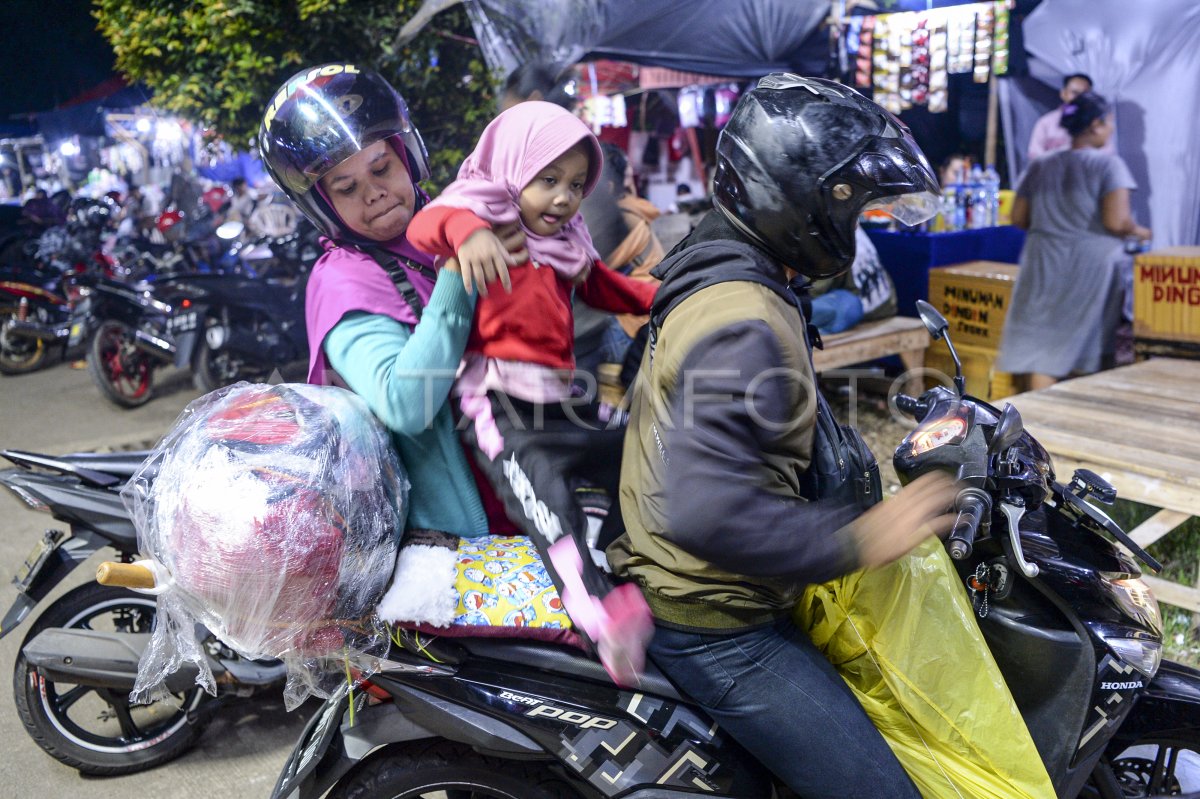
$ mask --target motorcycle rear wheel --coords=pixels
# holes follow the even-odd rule
[[[122,407],[131,408],[145,404],[153,395],[153,376],[154,366],[150,355],[140,351],[133,345],[133,331],[125,324],[112,320],[106,320],[97,327],[88,349],[87,360],[88,369],[93,381],[107,399]]]
[[[14,695],[19,716],[28,733],[42,749],[57,760],[85,774],[111,776],[144,771],[177,758],[193,746],[211,719],[211,714],[200,710],[213,699],[198,686],[151,705],[131,707],[125,692],[56,683],[47,679],[19,653],[13,675]],[[93,583],[82,585],[55,602],[41,615],[24,640],[21,649],[41,631],[52,627],[149,633],[156,610],[155,597]]]
[[[0,330],[0,373],[11,375],[23,374],[37,370],[43,366],[47,358],[49,349],[43,341],[31,339],[10,339]],[[0,329],[9,318],[16,318],[18,309],[16,305],[0,305]]]
[[[534,762],[510,760],[482,756],[467,746],[443,740],[426,740],[383,751],[367,761],[330,795],[330,799],[417,799],[431,795],[445,796],[449,799],[579,799],[580,795],[546,768]]]
[[[1146,799],[1165,796],[1193,796],[1200,792],[1200,735],[1193,741],[1140,741],[1112,760],[1112,767],[1125,799]]]

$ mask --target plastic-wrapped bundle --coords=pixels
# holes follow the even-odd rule
[[[170,575],[158,598],[158,618],[151,643],[142,659],[133,697],[142,702],[162,695],[164,678],[188,661],[200,667],[198,682],[212,693],[216,689],[194,626],[197,621],[244,659],[282,659],[288,666],[287,704],[292,707],[311,694],[324,696],[345,674],[345,657],[378,656],[385,651],[388,634],[373,610],[393,573],[409,485],[386,432],[356,395],[337,387],[288,384],[271,386],[242,383],[209,394],[191,403],[121,495],[137,527],[139,549]]]

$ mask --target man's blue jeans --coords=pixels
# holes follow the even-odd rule
[[[771,626],[747,631],[709,635],[657,627],[649,652],[654,662],[683,692],[702,706],[728,735],[747,749],[803,799],[920,799],[920,794],[841,677],[803,632],[786,620]]]

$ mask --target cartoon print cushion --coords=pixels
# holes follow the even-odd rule
[[[531,540],[522,536],[484,536],[467,539],[439,532],[422,530],[406,532],[391,586],[378,607],[381,617],[398,625],[438,635],[465,637],[509,637],[534,639],[582,647],[582,642],[563,609],[561,600]]]

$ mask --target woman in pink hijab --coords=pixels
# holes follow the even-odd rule
[[[573,341],[572,292],[592,307],[616,313],[648,314],[655,286],[626,278],[603,265],[577,210],[597,182],[603,160],[598,141],[583,122],[555,104],[533,101],[515,105],[493,120],[459,171],[458,179],[413,218],[407,234],[414,247],[444,258],[456,256],[464,274],[505,274],[509,277],[480,285],[472,326],[454,393],[470,423],[464,434],[481,468],[513,519],[541,550],[572,621],[595,645],[602,662],[619,685],[634,685],[643,665],[644,648],[652,629],[648,607],[634,586],[611,588],[588,554],[586,517],[575,500],[573,482],[584,478],[617,494],[623,431],[600,429],[572,399]],[[525,235],[529,259],[517,264],[491,227],[519,221]]]

